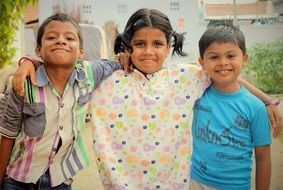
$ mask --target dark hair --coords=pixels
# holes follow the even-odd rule
[[[43,36],[45,31],[46,26],[52,21],[70,22],[77,30],[77,34],[78,34],[80,44],[80,48],[83,48],[83,42],[81,29],[79,25],[76,20],[72,17],[66,14],[60,13],[59,13],[51,16],[44,20],[44,21],[40,26],[38,30],[37,37],[37,45],[40,46],[42,45],[41,42]]]
[[[130,44],[130,42],[135,32],[140,29],[147,27],[151,27],[154,28],[159,29],[164,32],[166,39],[166,40],[170,45],[172,43],[173,50],[172,54],[173,56],[175,52],[180,56],[185,56],[188,54],[182,51],[184,39],[184,33],[179,34],[174,31],[172,27],[169,19],[166,15],[159,11],[154,9],[149,9],[143,8],[145,9],[140,9],[133,14],[129,19],[122,34],[118,34],[115,40],[114,45],[114,50],[115,54],[116,54],[127,51],[132,52],[132,48]],[[171,42],[171,41],[173,37],[173,42]]]
[[[200,57],[203,58],[204,53],[210,44],[214,42],[222,43],[233,42],[241,49],[244,54],[246,53],[246,49],[245,40],[244,34],[236,27],[231,25],[225,25],[221,24],[223,25],[215,25],[210,27],[204,32],[199,41],[199,49]]]

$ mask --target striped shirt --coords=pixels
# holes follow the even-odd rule
[[[82,64],[77,64],[65,87],[63,96],[61,98],[53,87],[47,75],[43,65],[36,70],[37,86],[32,85],[30,81],[25,81],[25,97],[20,97],[12,90],[1,102],[4,111],[0,117],[0,134],[9,138],[15,138],[15,142],[7,169],[5,173],[15,180],[27,183],[36,183],[40,176],[48,169],[50,173],[52,187],[56,186],[71,178],[79,171],[89,165],[89,159],[84,139],[85,116],[88,109],[88,103],[91,99],[91,93],[100,83],[104,78],[108,76],[115,70],[121,68],[115,62],[104,60],[97,61],[92,64],[85,62]]]

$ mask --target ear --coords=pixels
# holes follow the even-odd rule
[[[249,58],[248,54],[244,54],[243,57],[243,66],[245,66],[248,62],[248,58]]]
[[[41,58],[42,54],[41,56],[41,46],[37,46],[35,50],[36,55]]]
[[[84,49],[82,48],[80,48],[79,59],[83,59],[84,57]]]
[[[168,43],[166,52],[166,56],[167,58],[170,52],[171,45],[169,44]]]
[[[199,60],[198,58],[199,63],[204,71],[206,70],[204,62],[204,59],[200,57]]]

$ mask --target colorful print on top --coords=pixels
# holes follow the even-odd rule
[[[94,126],[94,150],[96,154],[98,167],[105,189],[117,189],[122,190],[126,189],[135,190],[139,189],[148,190],[157,189],[180,190],[189,188],[189,168],[191,149],[191,123],[193,106],[196,100],[200,97],[207,86],[206,77],[202,73],[198,66],[187,64],[169,66],[156,73],[145,76],[137,70],[127,75],[122,71],[117,71],[104,81],[100,85],[93,94],[94,101],[92,110]]]

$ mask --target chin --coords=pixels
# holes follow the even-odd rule
[[[58,67],[68,69],[69,68],[73,68],[75,65],[75,63],[64,63],[60,62],[62,63],[58,63],[57,62],[56,67],[60,68]]]

